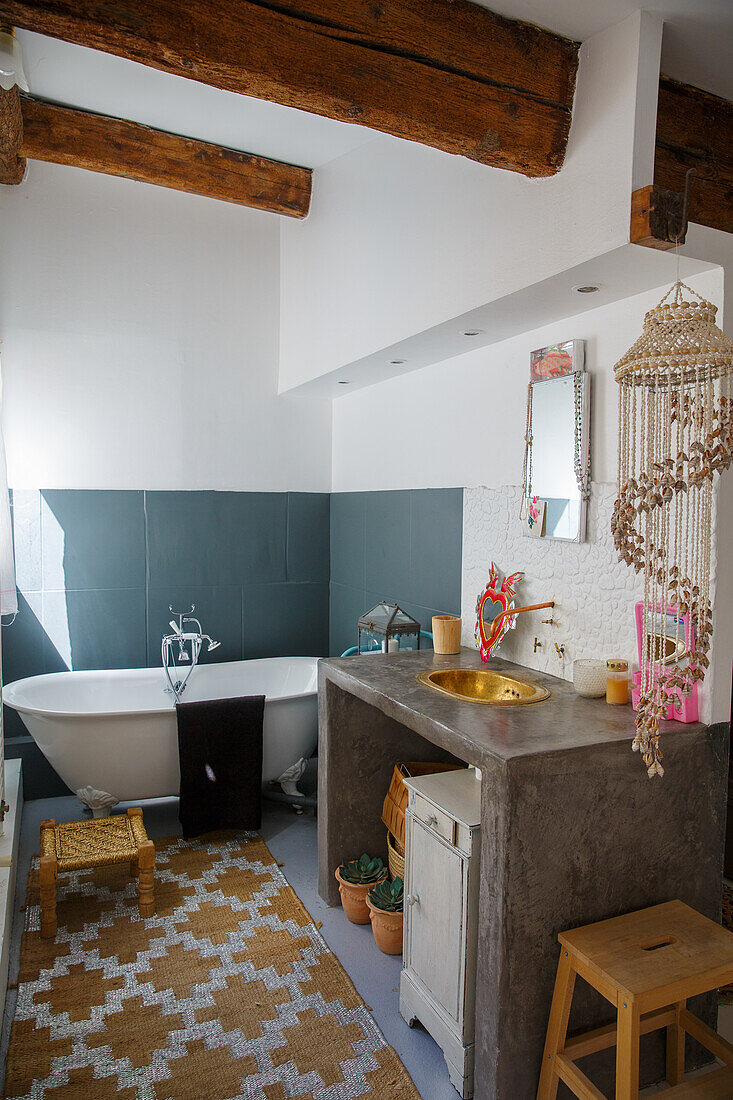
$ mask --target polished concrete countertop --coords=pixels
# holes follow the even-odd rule
[[[609,706],[604,699],[589,699],[578,696],[570,682],[496,658],[484,665],[477,650],[462,648],[459,654],[443,656],[428,650],[394,654],[378,654],[321,660],[320,675],[451,752],[467,762],[478,764],[486,755],[505,761],[524,756],[581,749],[593,745],[632,740],[635,733],[635,713],[630,706]],[[551,698],[538,703],[514,706],[494,706],[461,701],[418,682],[418,674],[429,669],[456,668],[485,668],[532,681],[550,690]],[[660,727],[665,737],[697,732],[702,725],[665,722]]]

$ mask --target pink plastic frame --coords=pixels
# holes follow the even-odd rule
[[[682,696],[680,690],[676,689],[679,708],[672,703],[668,708],[665,717],[667,721],[675,720],[686,724],[699,721],[698,685],[695,684],[689,697]],[[635,606],[635,615],[637,631],[638,657],[640,666],[642,660],[643,638],[643,601],[638,601]],[[685,649],[689,651],[694,643],[694,627],[687,612],[680,617],[684,630]],[[638,707],[641,674],[638,670],[633,677],[632,704],[635,711]],[[657,610],[657,615],[661,613],[678,617],[679,613],[675,607],[669,606],[663,611],[661,605]]]

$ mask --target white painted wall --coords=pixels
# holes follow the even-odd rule
[[[283,490],[328,490],[330,486],[331,409],[328,401],[298,401],[277,395],[279,288],[279,218],[226,203],[79,170],[33,162],[22,187],[0,187],[0,336],[2,340],[3,416],[10,482],[13,487]]]
[[[438,324],[627,243],[639,74],[642,61],[642,15],[638,14],[586,41],[582,48],[572,127],[565,165],[557,176],[543,180],[531,180],[396,139],[381,138],[324,166],[315,173],[312,213],[305,223],[282,225],[280,390],[287,390]]]
[[[637,70],[636,100],[632,181],[632,191],[654,182],[654,162],[656,139],[657,111],[663,35],[663,18],[657,13],[641,11],[639,15],[640,24],[639,47],[639,64]]]
[[[333,491],[484,485],[492,488],[521,483],[527,383],[529,378],[529,353],[534,349],[567,339],[584,339],[586,368],[592,375],[592,422],[591,451],[593,480],[601,482],[615,482],[618,421],[616,385],[612,373],[614,364],[640,334],[644,313],[659,302],[666,286],[539,328],[502,342],[344,396],[334,403],[333,434]],[[722,272],[715,269],[693,277],[689,283],[717,305],[722,298]],[[407,445],[402,439],[418,439],[416,446]],[[397,428],[401,442],[393,444]]]

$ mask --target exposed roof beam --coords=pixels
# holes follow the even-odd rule
[[[0,18],[26,29],[104,51],[207,84],[382,131],[529,176],[552,176],[562,165],[569,133],[578,54],[578,44],[531,25],[502,17],[466,0],[392,0],[388,3],[366,3],[362,0],[135,0],[0,0]]]
[[[23,122],[18,88],[15,86],[7,92],[0,88],[0,183],[15,185],[20,184],[24,176],[26,164],[21,154],[21,148],[23,136]]]
[[[630,242],[660,250],[670,250],[677,245],[677,237],[683,224],[684,197],[682,192],[669,191],[654,185],[648,185],[632,192],[631,205]],[[684,234],[680,239],[680,244],[684,242]]]
[[[682,219],[685,176],[689,168],[696,168],[690,190],[689,221],[727,232],[733,232],[733,102],[661,76],[659,90],[655,153],[654,184],[633,191],[630,242],[664,250],[674,248]]]
[[[19,150],[21,157],[78,167],[198,194],[283,215],[303,218],[309,211],[312,175],[310,170],[189,138],[175,135],[131,122],[57,105],[23,95],[19,99],[22,121]],[[0,113],[0,182],[13,183],[23,178],[12,179],[12,160],[3,173],[2,137],[6,129],[6,110]]]
[[[655,185],[664,189],[680,192],[684,190],[685,173],[690,166],[697,169],[691,186],[689,220],[694,223],[733,233],[733,102],[663,76],[660,81],[658,105],[654,178]]]

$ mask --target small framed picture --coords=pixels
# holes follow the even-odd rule
[[[540,538],[544,536],[546,511],[546,501],[542,500],[536,495],[528,500],[527,505],[527,514],[525,520],[526,533],[532,537]]]
[[[534,383],[564,376],[583,369],[584,363],[584,342],[580,340],[571,340],[532,351],[530,355],[530,380]]]

